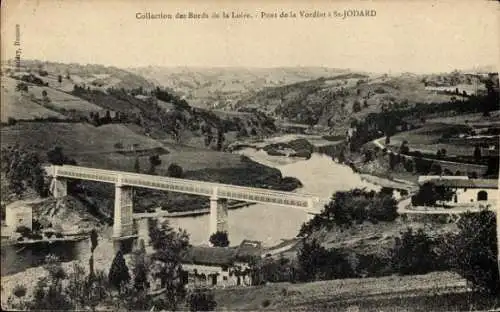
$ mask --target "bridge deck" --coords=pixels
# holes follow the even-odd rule
[[[157,176],[118,171],[97,169],[85,167],[64,165],[65,166],[52,166],[46,167],[47,174],[51,176],[111,183],[119,185],[141,187],[162,190],[219,198],[251,202],[264,203],[301,209],[311,211],[315,211],[314,207],[321,205],[324,201],[313,195],[299,194],[248,187],[191,180]]]

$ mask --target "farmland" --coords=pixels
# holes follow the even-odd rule
[[[48,109],[36,103],[26,95],[15,91],[16,85],[16,81],[9,78],[2,77],[1,90],[1,122],[7,122],[9,118],[22,119],[49,118],[49,117],[64,118],[64,116],[54,111]]]
[[[226,310],[277,310],[300,311],[371,311],[375,308],[382,311],[447,311],[469,309],[470,307],[465,294],[465,281],[460,277],[454,274],[446,272],[437,272],[425,275],[407,276],[391,276],[378,278],[348,279],[334,280],[300,284],[278,283],[244,289],[229,289],[216,291],[216,300],[220,308]],[[496,306],[494,302],[479,298],[475,298],[476,308]]]

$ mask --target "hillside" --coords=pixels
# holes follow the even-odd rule
[[[77,84],[84,85],[98,89],[104,90],[111,87],[119,89],[133,89],[138,88],[149,89],[153,89],[155,85],[143,77],[122,69],[114,67],[108,67],[103,65],[91,64],[82,65],[74,63],[70,64],[53,62],[44,62],[36,60],[23,60],[21,64],[21,69],[28,72],[37,73],[44,70],[47,74],[46,79],[51,87],[59,87],[66,91],[71,91],[73,88],[73,84]],[[58,75],[61,75],[63,79],[62,83],[57,82]],[[7,68],[12,68],[12,64],[7,61]]]
[[[132,68],[128,70],[143,76],[160,85],[166,86],[180,94],[193,106],[203,108],[219,108],[230,107],[240,99],[243,94],[252,93],[268,87],[290,84],[317,78],[335,75],[346,72],[346,70],[310,67],[292,68],[208,68],[186,67],[151,67]]]
[[[469,306],[464,293],[466,289],[464,280],[459,276],[446,272],[436,272],[425,275],[409,276],[392,276],[376,278],[346,279],[294,284],[288,283],[275,283],[257,287],[221,290],[216,291],[217,309],[233,311],[242,310],[265,311],[373,311],[375,308],[380,311],[443,311],[469,310]],[[482,301],[478,299],[476,303],[483,307],[494,306],[491,302]]]
[[[454,91],[429,89],[428,82],[431,78],[412,74],[402,74],[397,76],[381,75],[372,75],[356,73],[346,74],[300,82],[282,86],[266,88],[254,94],[249,94],[234,105],[239,110],[244,111],[251,107],[260,109],[278,118],[300,123],[334,127],[335,133],[344,133],[350,122],[354,118],[361,120],[371,113],[375,113],[385,110],[408,109],[413,107],[417,104],[435,104],[449,102],[453,100],[466,98],[470,92],[465,94],[461,91],[457,94],[455,88],[454,81],[443,80]],[[465,80],[456,81],[471,88],[476,81]]]
[[[249,113],[221,114],[202,109],[195,109],[186,101],[167,89],[147,83],[131,74],[127,76],[123,71],[96,65],[89,66],[28,62],[24,72],[16,73],[4,71],[2,78],[2,125],[1,132],[2,150],[12,147],[25,152],[36,152],[42,162],[47,161],[47,152],[59,146],[65,155],[80,165],[99,168],[168,175],[168,167],[174,163],[182,167],[184,178],[249,186],[293,189],[301,185],[298,181],[283,180],[280,171],[252,162],[241,155],[222,152],[236,137],[266,135],[276,131],[273,121],[263,114]],[[160,205],[166,209],[197,209],[206,204],[206,198],[165,192],[141,191],[138,195],[137,210]],[[101,184],[86,182],[79,184],[76,196],[90,207],[100,207],[108,216],[112,211],[113,189]],[[88,77],[92,76],[114,80],[123,78],[130,83],[131,89],[121,88],[119,84],[89,85],[74,83],[77,75]],[[157,157],[156,166],[152,170],[151,157]],[[64,75],[64,70],[69,70],[69,78]]]

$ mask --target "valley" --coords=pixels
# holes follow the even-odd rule
[[[437,77],[426,75],[386,75],[317,68],[252,70],[234,69],[178,69],[144,68],[128,71],[109,67],[27,62],[22,75],[2,68],[2,176],[2,204],[9,212],[19,204],[32,207],[36,221],[57,228],[60,233],[99,231],[100,246],[95,268],[105,269],[105,262],[113,257],[111,228],[116,210],[113,186],[90,181],[68,182],[68,196],[62,200],[48,199],[32,204],[27,201],[38,198],[37,184],[28,178],[22,190],[18,191],[10,170],[16,170],[16,159],[33,167],[57,163],[275,190],[315,195],[332,200],[326,206],[317,206],[314,214],[260,203],[251,205],[236,201],[230,202],[227,237],[229,248],[237,248],[247,240],[257,241],[262,245],[260,271],[267,286],[255,285],[247,289],[214,289],[218,306],[228,309],[313,308],[323,309],[361,307],[377,304],[390,308],[400,307],[402,299],[436,305],[438,299],[422,286],[442,277],[447,282],[430,288],[439,290],[439,298],[451,298],[466,290],[463,279],[433,251],[427,251],[434,262],[405,277],[394,277],[400,272],[394,255],[399,239],[410,229],[436,238],[435,249],[444,248],[440,239],[460,232],[460,228],[445,218],[412,218],[398,203],[406,203],[418,189],[422,175],[467,175],[471,178],[498,178],[498,168],[492,164],[498,157],[498,107],[487,106],[495,88],[463,88],[467,94],[453,90],[456,83],[468,84],[467,75],[452,73]],[[210,198],[168,191],[136,188],[132,204],[139,238],[147,241],[151,229],[147,219],[167,220],[173,227],[186,230],[191,244],[204,248],[212,243],[207,236],[212,211]],[[305,280],[295,271],[304,269],[301,255],[307,247],[313,252],[331,253],[327,258],[337,259],[335,264],[318,263],[317,275]],[[354,211],[350,222],[331,214],[338,196],[346,196],[345,207]],[[42,270],[37,264],[6,273],[9,292],[14,286],[14,278]],[[406,283],[401,296],[378,288],[402,281]],[[65,268],[87,257],[89,253],[78,247],[78,256],[65,262]],[[351,290],[335,294],[341,301],[332,301],[331,289],[340,287],[339,283]],[[492,75],[477,75],[469,85],[488,82]],[[428,88],[436,80],[451,86],[447,89]],[[354,300],[361,282],[368,287],[362,291],[364,300]],[[320,289],[314,305],[308,292]],[[263,295],[262,289],[269,294],[279,294],[276,299]],[[356,206],[371,206],[363,213]],[[314,261],[327,261],[319,253]],[[133,259],[126,254],[126,262],[132,266]],[[419,294],[412,296],[406,294],[417,289]],[[404,213],[391,212],[393,208]]]

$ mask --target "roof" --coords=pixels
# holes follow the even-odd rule
[[[237,250],[234,248],[216,247],[212,247],[192,246],[188,250],[181,254],[181,259],[182,263],[198,264],[209,265],[229,265],[233,263],[236,255]]]
[[[256,241],[247,241],[245,239],[239,247],[215,247],[193,246],[183,253],[181,255],[181,262],[185,264],[214,265],[231,265],[236,261],[241,261],[245,262],[254,257],[260,257],[262,250],[261,243]]]
[[[439,186],[443,186],[455,188],[477,188],[494,189],[498,189],[498,180],[492,179],[469,179],[465,180],[459,179],[454,180],[446,179],[435,179],[427,181]]]

